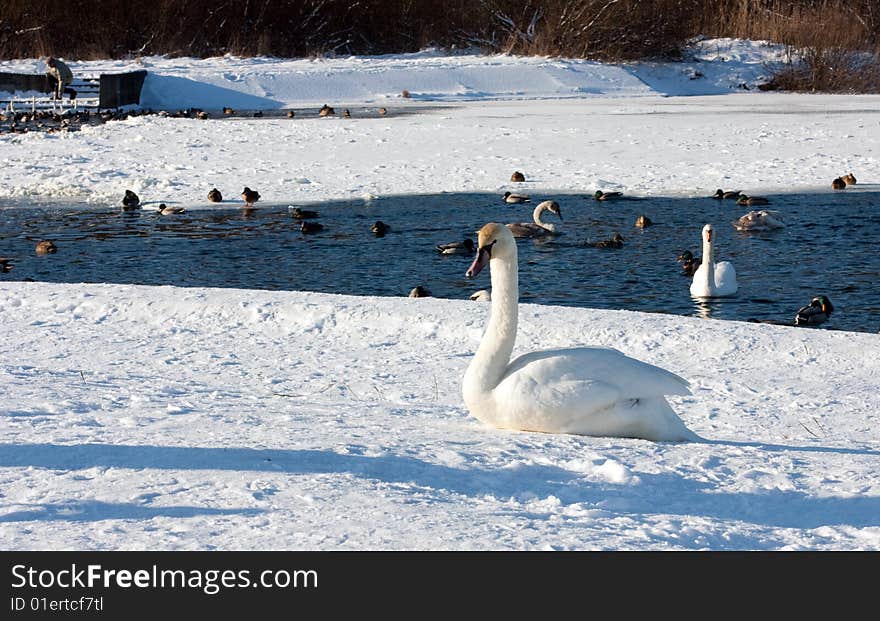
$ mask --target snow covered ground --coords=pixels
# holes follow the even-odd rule
[[[607,345],[682,375],[692,382],[693,396],[669,398],[681,418],[707,442],[683,445],[490,430],[468,415],[460,397],[461,376],[482,334],[489,306],[464,300],[370,298],[306,293],[15,282],[0,274],[0,549],[880,549],[880,360],[877,335],[790,328],[629,312],[523,305],[516,353],[556,346]],[[880,156],[880,97],[747,93],[737,85],[760,83],[766,61],[779,60],[780,49],[746,42],[703,42],[687,64],[606,66],[578,61],[424,54],[391,57],[288,61],[268,59],[147,59],[149,105],[272,108],[310,105],[420,107],[417,114],[371,118],[195,120],[139,117],[70,134],[0,135],[0,197],[11,210],[20,198],[63,198],[116,208],[126,188],[143,198],[207,209],[205,195],[212,186],[235,198],[245,184],[260,191],[264,202],[286,204],[368,195],[505,190],[512,170],[526,173],[525,191],[621,189],[631,194],[700,196],[721,187],[751,191],[827,190],[830,179],[851,169],[863,184],[874,185]],[[76,71],[124,70],[133,63],[73,63]],[[0,63],[3,70],[41,70],[38,60]]]

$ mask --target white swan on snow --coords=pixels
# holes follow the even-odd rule
[[[714,253],[714,226],[707,223],[702,229],[703,245],[702,263],[694,274],[690,289],[691,295],[695,297],[723,297],[735,294],[738,288],[735,269],[732,263],[726,261],[715,264]]]
[[[664,395],[689,395],[688,382],[671,372],[626,356],[615,349],[584,347],[533,352],[509,361],[516,338],[518,315],[518,271],[516,242],[508,228],[498,223],[488,223],[479,231],[477,256],[466,275],[474,278],[488,263],[490,267],[492,291],[490,319],[479,347],[464,376],[463,397],[471,415],[494,427],[540,432],[639,438],[657,441],[696,441],[700,438],[688,429],[666,401]]]

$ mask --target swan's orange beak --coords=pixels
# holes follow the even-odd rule
[[[491,245],[485,246],[479,248],[476,256],[470,267],[465,274],[467,278],[473,278],[479,274],[488,263],[491,257]]]

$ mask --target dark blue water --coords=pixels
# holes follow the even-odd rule
[[[436,254],[433,245],[463,239],[488,221],[529,221],[535,201],[550,197],[561,203],[566,234],[547,241],[519,240],[521,301],[571,306],[637,310],[740,320],[752,318],[791,324],[797,309],[819,293],[830,297],[836,310],[825,328],[877,332],[880,321],[878,238],[880,234],[880,192],[868,185],[842,191],[771,196],[771,208],[783,211],[790,226],[770,233],[739,233],[729,224],[748,210],[727,200],[654,198],[610,203],[564,193],[535,194],[531,204],[507,205],[495,194],[453,194],[387,197],[367,202],[358,200],[302,205],[320,212],[323,233],[303,235],[286,205],[263,205],[249,213],[227,207],[193,210],[179,216],[159,216],[150,204],[133,213],[86,205],[0,203],[0,256],[11,258],[15,269],[0,276],[2,280],[129,283],[311,291],[394,296],[406,295],[417,284],[428,288],[434,296],[463,299],[475,290],[489,287],[488,271],[472,282],[463,276],[473,256]],[[717,259],[735,263],[740,289],[735,297],[696,303],[689,295],[690,278],[683,275],[675,258],[685,248],[700,255],[700,230],[709,221],[718,228]],[[617,231],[624,236],[622,250],[592,248],[588,242],[607,238]],[[39,239],[54,239],[59,253],[37,257],[33,248]],[[390,233],[377,239],[369,230],[376,219],[392,225]],[[638,215],[647,214],[656,224],[643,230],[633,226]]]

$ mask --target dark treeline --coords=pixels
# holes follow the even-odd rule
[[[432,45],[445,48],[477,48],[487,52],[574,57],[616,61],[655,57],[675,58],[688,39],[698,36],[767,39],[807,50],[806,61],[776,76],[781,87],[811,90],[880,90],[875,58],[880,40],[880,3],[876,0],[544,0],[446,0],[442,2],[419,0],[157,0],[145,3],[127,0],[1,0],[0,5],[0,59],[55,55],[72,59],[119,58],[157,54],[205,57],[229,53],[244,56],[306,57],[325,54],[371,54],[416,51]]]

